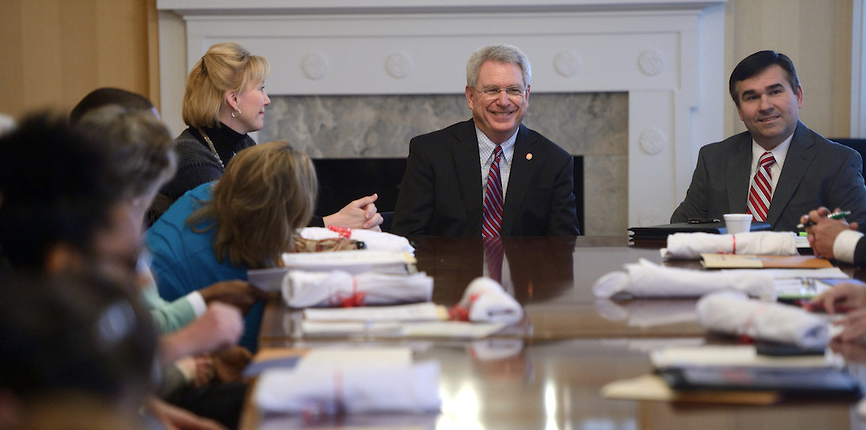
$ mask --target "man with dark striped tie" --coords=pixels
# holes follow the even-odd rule
[[[851,212],[849,220],[866,226],[866,187],[861,173],[862,161],[860,154],[849,148],[828,140],[805,126],[799,119],[799,111],[804,101],[803,89],[790,58],[774,51],[760,51],[745,58],[734,68],[729,81],[729,91],[747,131],[701,148],[692,180],[684,200],[674,212],[670,221],[676,223],[693,219],[722,218],[725,213],[749,213],[755,221],[770,223],[774,231],[796,231],[802,215],[817,207],[839,208]]]

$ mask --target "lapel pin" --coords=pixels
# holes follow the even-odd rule
[[[525,158],[528,160],[531,160],[533,156],[532,153],[527,153]]]

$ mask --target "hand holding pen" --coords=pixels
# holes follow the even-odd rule
[[[837,211],[833,213],[829,213],[824,217],[835,220],[843,219],[852,213],[849,211],[839,211],[837,208]],[[801,217],[801,221],[804,219],[809,219],[808,220],[797,225],[797,228],[801,229],[815,225],[818,222],[811,219],[811,211],[809,215],[804,215]],[[830,211],[825,208],[821,208],[820,207],[818,211],[820,216],[821,209],[825,209],[828,213]]]
[[[843,212],[838,209],[834,212],[837,219],[832,218],[833,214],[825,207],[821,207],[801,217],[801,224],[806,231],[809,243],[815,254],[816,255],[831,259],[835,258],[833,246],[837,236],[843,231],[849,229],[857,230],[858,226],[856,222],[850,224],[843,218],[851,213]]]

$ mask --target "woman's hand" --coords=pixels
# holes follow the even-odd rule
[[[353,201],[344,207],[338,213],[323,217],[325,227],[334,226],[358,229],[367,229],[375,231],[381,231],[380,226],[384,220],[378,212],[374,203],[378,198],[378,194],[373,194]]]

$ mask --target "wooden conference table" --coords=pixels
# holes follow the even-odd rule
[[[300,417],[260,416],[253,406],[245,407],[242,429],[329,428],[446,429],[755,429],[854,429],[865,425],[857,416],[854,403],[819,400],[784,402],[770,406],[743,406],[604,399],[599,389],[611,381],[639,376],[652,372],[647,350],[651,347],[674,344],[697,345],[704,341],[705,332],[694,319],[694,300],[639,300],[620,302],[595,299],[591,288],[598,278],[642,258],[661,264],[658,246],[631,246],[625,237],[581,237],[573,238],[505,238],[503,242],[506,260],[503,284],[526,309],[526,322],[494,337],[476,341],[421,339],[390,340],[366,336],[357,338],[304,339],[291,337],[293,314],[281,301],[272,301],[266,308],[260,336],[260,348],[275,347],[310,348],[335,344],[365,346],[411,346],[417,359],[436,359],[441,365],[440,393],[443,401],[439,415],[351,416],[306,420]],[[451,306],[459,301],[468,282],[484,273],[484,252],[481,238],[415,238],[417,268],[434,277],[433,302]],[[844,268],[854,276],[863,277],[852,268]]]

